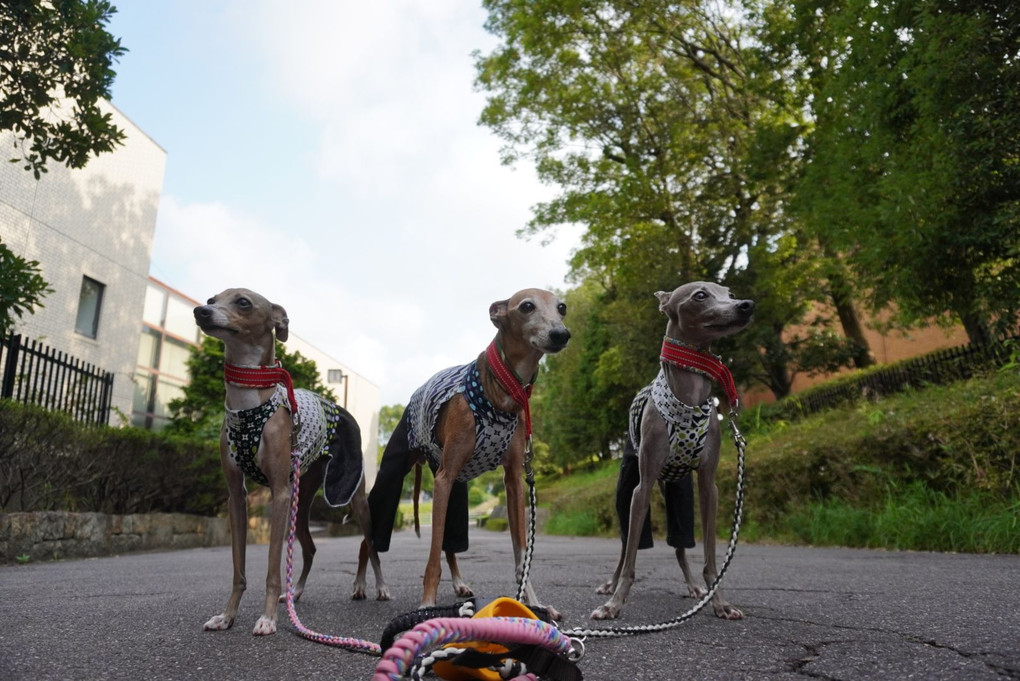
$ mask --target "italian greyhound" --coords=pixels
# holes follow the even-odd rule
[[[196,322],[203,332],[224,342],[225,358],[226,414],[220,437],[221,465],[229,493],[228,505],[233,564],[233,585],[225,611],[204,623],[205,630],[224,630],[233,625],[246,584],[245,567],[247,519],[246,475],[269,488],[272,494],[268,570],[264,611],[253,628],[253,635],[275,634],[278,602],[282,601],[281,562],[291,505],[291,451],[301,454],[301,469],[296,534],[302,549],[303,567],[293,593],[296,601],[302,594],[316,549],[308,527],[310,507],[317,489],[322,485],[327,502],[334,506],[351,505],[366,538],[371,527],[364,482],[360,430],[354,418],[344,409],[306,389],[288,392],[275,359],[275,340],[287,341],[290,322],[283,307],[246,288],[227,289],[193,310]],[[389,598],[377,554],[370,552],[380,601]],[[365,598],[365,574],[362,569],[356,577],[353,598]],[[291,418],[296,409],[299,426]],[[276,373],[266,377],[266,370]]]
[[[441,554],[446,551],[458,595],[471,595],[457,568],[455,553],[467,550],[467,481],[502,464],[507,501],[508,519],[516,569],[520,575],[526,542],[524,497],[522,476],[527,436],[526,397],[544,354],[560,352],[571,337],[563,322],[567,305],[552,292],[527,288],[491,305],[488,316],[498,331],[491,345],[472,363],[440,371],[415,392],[387,445],[369,499],[373,522],[372,546],[382,553],[388,549],[403,479],[413,466],[425,460],[435,472],[430,549],[423,582],[422,608],[435,605],[441,574]],[[523,594],[528,605],[540,605],[529,581]],[[562,618],[554,608],[548,608],[550,618]]]
[[[703,576],[709,586],[716,579],[716,518],[718,493],[714,478],[719,456],[721,433],[714,400],[711,396],[712,380],[702,372],[666,360],[666,346],[672,344],[687,348],[697,356],[719,362],[707,352],[712,341],[738,332],[749,324],[754,310],[754,301],[735,299],[725,287],[713,283],[693,282],[679,287],[671,292],[656,292],[659,308],[668,318],[662,366],[656,380],[640,392],[632,404],[628,447],[636,451],[639,480],[633,490],[629,505],[629,519],[621,516],[622,551],[614,575],[597,592],[613,596],[591,614],[592,619],[612,619],[619,615],[635,579],[636,557],[654,483],[658,480],[665,492],[669,485],[686,478],[688,486],[691,470],[697,471],[705,560]],[[676,557],[692,597],[701,598],[708,591],[694,584],[683,544],[675,545]],[[715,615],[728,619],[742,619],[742,613],[724,599],[720,590],[716,590],[712,602]],[[618,500],[618,509],[625,510],[628,502],[626,498]],[[617,493],[626,495],[628,486],[620,484]]]

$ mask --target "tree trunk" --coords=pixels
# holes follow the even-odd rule
[[[992,335],[988,326],[985,321],[979,314],[969,310],[960,315],[961,321],[968,336],[970,343],[976,345],[986,345],[992,342]]]
[[[838,315],[845,337],[853,341],[856,347],[853,357],[854,364],[859,370],[874,365],[877,361],[864,334],[858,313],[853,303],[852,289],[846,269],[840,261],[829,253],[823,246],[826,254],[833,262],[833,269],[828,278],[831,299]]]

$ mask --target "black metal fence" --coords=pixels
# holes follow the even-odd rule
[[[114,374],[19,335],[10,335],[0,339],[0,365],[3,369],[0,398],[41,406],[47,409],[66,412],[76,420],[84,423],[107,424],[110,417]]]
[[[859,400],[884,396],[929,385],[945,384],[969,378],[989,367],[1002,366],[1014,359],[1020,338],[1012,338],[1002,342],[983,344],[971,344],[937,351],[897,363],[847,379],[839,380],[789,396],[768,410],[775,416],[785,418],[805,416]]]

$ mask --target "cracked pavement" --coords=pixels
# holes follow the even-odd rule
[[[669,631],[627,637],[588,639],[580,667],[587,681],[635,681],[647,679],[855,680],[860,679],[1020,679],[1020,556],[949,554],[832,548],[824,549],[739,544],[723,585],[727,599],[746,614],[743,621],[717,620],[708,608]],[[236,625],[227,632],[203,632],[201,623],[222,609],[230,589],[230,547],[128,555],[116,557],[0,567],[0,679],[125,679],[157,676],[163,679],[370,679],[377,659],[303,640],[292,634],[282,606],[279,633],[264,639],[249,634],[261,608],[266,559],[265,545],[248,547],[248,587]],[[377,640],[390,618],[416,608],[427,549],[427,530],[420,541],[409,531],[395,533],[391,550],[381,558],[394,599],[388,602],[349,600],[359,538],[317,538],[318,551],[308,587],[296,610],[306,626],[324,633]],[[597,625],[586,618],[604,599],[593,590],[612,573],[620,546],[617,540],[539,536],[531,575],[539,596],[565,613],[567,627]],[[669,621],[692,607],[671,549],[662,541],[638,554],[638,580],[616,626]],[[472,529],[470,550],[461,557],[462,570],[482,603],[515,592],[509,535]],[[441,604],[455,602],[447,578],[440,589]],[[689,554],[694,572],[701,575],[700,545]]]

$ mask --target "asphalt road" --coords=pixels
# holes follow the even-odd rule
[[[589,640],[581,668],[587,681],[658,679],[1020,679],[1020,556],[994,556],[740,545],[724,585],[727,598],[745,612],[744,621],[719,621],[707,609],[672,631],[635,637]],[[250,546],[248,556],[249,589],[234,628],[225,632],[203,632],[202,622],[221,611],[230,587],[230,552],[228,547],[0,567],[0,680],[30,679],[370,679],[377,659],[302,640],[291,632],[281,607],[281,632],[259,639],[249,633],[259,614],[266,561],[265,546]],[[321,632],[376,640],[390,618],[415,608],[420,594],[426,540],[402,531],[383,558],[393,601],[349,601],[358,539],[320,538],[316,565],[297,611],[306,625]],[[533,579],[540,597],[562,610],[569,626],[584,625],[591,610],[603,601],[593,588],[610,574],[619,546],[614,540],[539,537]],[[661,543],[639,554],[637,582],[619,624],[667,621],[689,608],[671,550]],[[515,592],[508,535],[475,530],[462,568],[482,602]],[[455,601],[446,581],[440,597]]]

